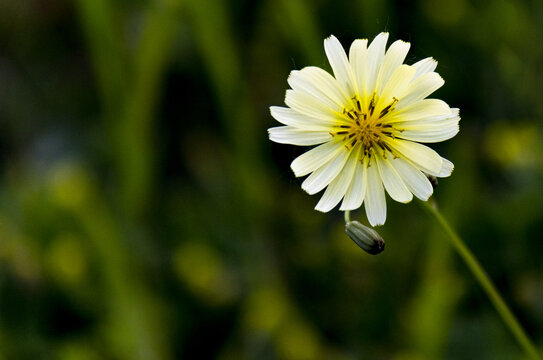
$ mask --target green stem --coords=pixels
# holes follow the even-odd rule
[[[487,294],[493,304],[505,323],[516,339],[521,347],[531,359],[537,360],[541,359],[534,345],[525,332],[491,281],[486,273],[473,254],[452,228],[436,207],[428,202],[423,202],[425,207],[436,219],[442,228],[447,234],[458,253],[464,261],[479,283]]]
[[[347,210],[344,212],[344,216],[345,222],[346,223],[350,222],[350,212],[351,211]]]

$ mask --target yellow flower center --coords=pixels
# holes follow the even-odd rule
[[[394,109],[394,105],[399,101],[395,97],[391,103],[378,112],[376,112],[376,95],[374,93],[366,109],[363,108],[359,99],[355,96],[353,100],[355,107],[350,109],[344,108],[343,113],[349,119],[348,124],[337,125],[338,131],[330,134],[333,136],[342,136],[345,147],[349,150],[358,144],[362,145],[364,156],[371,157],[371,149],[375,151],[377,147],[382,148],[384,156],[386,156],[386,150],[392,153],[392,151],[384,140],[385,136],[394,138],[394,130],[396,130],[393,126],[384,122],[383,118]]]

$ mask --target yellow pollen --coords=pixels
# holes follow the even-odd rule
[[[349,150],[358,144],[362,144],[363,156],[371,156],[372,150],[377,151],[379,147],[383,152],[383,155],[386,156],[387,151],[393,153],[384,140],[388,137],[394,138],[394,131],[398,130],[391,125],[382,121],[384,117],[393,110],[398,99],[394,98],[392,102],[379,111],[375,111],[378,102],[374,93],[366,109],[363,108],[357,96],[352,98],[355,107],[350,109],[344,108],[343,113],[348,119],[348,124],[337,125],[338,131],[330,134],[334,136],[342,136],[345,147]]]

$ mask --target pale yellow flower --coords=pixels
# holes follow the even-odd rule
[[[339,42],[333,35],[324,41],[325,51],[335,76],[317,67],[306,67],[299,71],[292,71],[288,79],[291,89],[287,90],[285,102],[288,107],[270,107],[271,115],[284,126],[269,128],[270,139],[276,142],[304,146],[318,145],[295,159],[290,166],[297,177],[309,175],[302,183],[302,188],[311,195],[327,188],[315,208],[320,211],[329,212],[342,200],[340,210],[355,210],[364,203],[368,220],[373,226],[383,224],[386,219],[385,189],[393,200],[404,203],[411,202],[413,195],[425,201],[432,195],[433,188],[426,175],[448,177],[453,169],[453,164],[428,147],[419,143],[432,143],[444,141],[456,135],[459,130],[459,110],[451,108],[442,100],[425,98],[444,84],[444,80],[435,72],[437,62],[430,57],[411,65],[403,64],[410,46],[408,42],[396,41],[385,51],[388,33],[381,33],[369,45],[366,39],[353,41],[348,56]]]

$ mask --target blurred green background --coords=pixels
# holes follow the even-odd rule
[[[288,165],[306,149],[270,143],[265,129],[278,125],[269,114],[269,105],[282,105],[288,72],[311,64],[329,69],[322,45],[323,38],[334,33],[347,48],[355,38],[372,38],[381,31],[412,43],[408,64],[433,55],[447,84],[434,95],[461,109],[461,133],[451,140],[433,147],[457,165],[452,177],[441,180],[435,195],[440,207],[482,263],[538,347],[543,352],[543,131],[543,2],[538,0],[509,1],[431,0],[405,1],[245,0],[1,0],[0,5],[0,359],[384,359],[407,360],[438,359],[522,359],[522,353],[487,298],[434,222],[416,202],[406,205],[388,200],[388,223],[378,230],[388,243],[385,252],[376,257],[365,254],[344,234],[342,212],[323,214],[312,210],[320,197],[304,194]],[[352,215],[365,220],[363,211]]]

